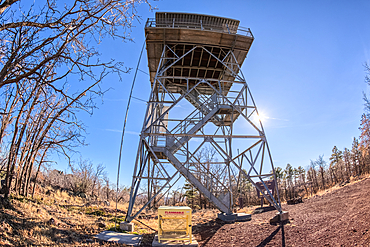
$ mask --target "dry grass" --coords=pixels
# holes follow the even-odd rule
[[[115,223],[115,202],[111,201],[109,207],[101,205],[96,205],[86,206],[87,201],[79,197],[71,196],[67,193],[58,191],[46,194],[45,191],[51,190],[51,188],[41,189],[34,199],[19,197],[13,197],[11,205],[6,208],[2,208],[0,203],[0,246],[111,246],[116,246],[116,244],[103,242],[92,237],[97,234],[105,230],[114,230]],[[134,219],[136,233],[146,236],[152,236],[155,231],[152,229],[158,229],[157,211],[150,210],[140,214],[136,221]],[[207,226],[212,222],[215,223],[219,211],[214,209],[209,209],[205,210],[198,210],[193,213],[192,222],[195,229]],[[118,224],[123,221],[127,210],[128,204],[118,204],[119,211],[117,215]],[[251,214],[257,206],[236,210],[239,213],[246,213]],[[326,190],[320,191],[315,195],[321,195],[331,192],[340,188],[338,185]],[[356,180],[352,179],[350,184],[357,183],[365,178]]]
[[[105,207],[97,206],[83,207],[86,201],[78,197],[70,196],[65,192],[58,191],[49,195],[41,194],[37,194],[34,199],[19,197],[12,197],[10,207],[0,209],[0,246],[79,246],[98,246],[102,245],[109,246],[117,245],[113,243],[104,243],[92,237],[102,231],[114,227],[114,207]],[[124,215],[121,212],[118,216],[123,219]],[[119,208],[123,210],[125,205],[120,205]]]
[[[324,190],[319,190],[316,194],[310,195],[304,198],[308,199],[312,197],[319,196],[321,196],[327,193],[329,193],[339,189],[342,188],[341,186],[337,184],[337,185],[334,186]],[[366,174],[368,175],[363,175],[360,177],[355,178],[351,176],[349,183],[343,186],[346,186],[357,183],[367,178],[370,178],[370,174]]]
[[[46,194],[41,192],[52,190],[47,188],[35,195],[34,199],[21,197],[13,197],[11,200],[11,207],[0,209],[0,246],[90,246],[115,246],[115,243],[106,243],[93,238],[96,234],[105,230],[114,230],[115,222],[115,204],[112,200],[109,207],[100,205],[93,205],[86,207],[87,201],[78,197],[71,196],[67,193],[58,191]],[[158,227],[157,211],[150,210],[145,213],[140,214],[137,220],[134,220],[135,226],[135,233],[151,236]],[[202,224],[215,219],[219,210],[198,210],[193,216],[193,225]],[[128,204],[124,204],[118,204],[119,211],[117,215],[118,224],[124,219]]]

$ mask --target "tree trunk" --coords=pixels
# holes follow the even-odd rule
[[[41,165],[42,164],[44,159],[46,155],[46,153],[51,145],[50,143],[45,149],[41,158],[39,162],[38,168],[36,174],[35,173],[35,178],[33,187],[32,192],[32,199],[34,196],[35,188],[36,186],[37,180]]]

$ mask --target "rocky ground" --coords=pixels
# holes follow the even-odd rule
[[[273,211],[252,215],[252,221],[230,224],[224,224],[216,220],[211,221],[210,223],[196,229],[196,235],[200,246],[215,246],[219,247],[224,246],[370,246],[370,178],[362,180],[308,199],[302,203],[293,205],[283,205],[283,209],[289,212],[289,222],[284,225],[271,225],[268,220],[273,217],[276,211]]]

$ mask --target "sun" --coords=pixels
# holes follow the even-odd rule
[[[258,112],[258,114],[256,114],[257,121],[258,120],[262,122],[265,122],[268,118],[266,114],[263,112]]]

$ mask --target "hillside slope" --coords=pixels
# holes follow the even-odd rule
[[[285,246],[318,246],[370,246],[370,177],[363,180],[326,193],[320,196],[315,196],[304,201],[304,203],[293,205],[283,205],[283,209],[289,212],[290,223],[283,226],[275,226],[269,224],[269,219],[277,212],[274,211],[253,215],[251,221],[232,224],[219,225],[216,229],[209,228],[197,236],[202,246]]]

